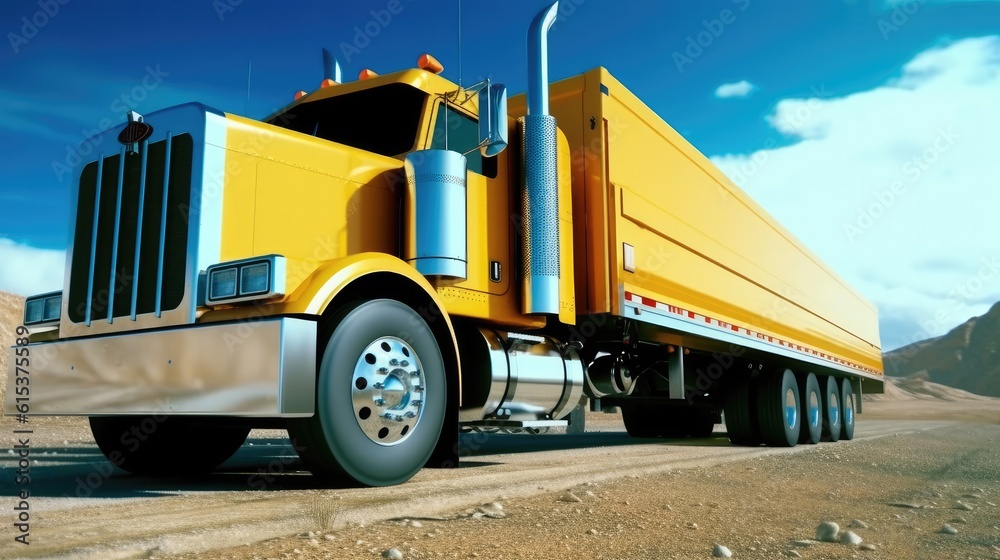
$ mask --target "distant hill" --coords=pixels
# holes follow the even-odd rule
[[[964,390],[975,394],[1000,397],[1000,301],[982,316],[972,318],[943,336],[919,342],[885,353],[883,358],[886,376],[921,379]]]
[[[4,395],[6,387],[7,367],[7,358],[8,348],[14,345],[16,337],[16,328],[22,323],[24,298],[20,296],[0,291],[0,399]]]

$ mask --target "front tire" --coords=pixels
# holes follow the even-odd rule
[[[444,361],[436,339],[425,321],[410,307],[396,300],[376,299],[348,306],[334,323],[317,372],[316,412],[311,418],[297,419],[289,424],[289,433],[309,470],[319,477],[351,480],[367,486],[385,486],[403,483],[417,473],[430,458],[443,428],[447,399],[447,388]]]
[[[175,475],[181,476],[207,473],[228,459],[241,447],[250,431],[249,427],[226,425],[215,421],[162,415],[158,416],[131,416],[93,417],[89,418],[92,433],[99,448],[110,461],[123,470],[138,475],[160,476]]]

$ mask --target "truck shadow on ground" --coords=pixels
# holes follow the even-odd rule
[[[287,438],[257,438],[251,437],[237,453],[212,473],[190,477],[155,477],[132,475],[113,466],[95,446],[65,446],[32,449],[32,458],[30,492],[33,497],[74,498],[140,498],[170,497],[188,493],[231,491],[284,491],[318,489],[350,489],[358,486],[347,481],[326,481],[310,474],[296,454]],[[655,445],[717,447],[729,445],[724,433],[716,433],[712,438],[696,439],[652,439],[632,438],[623,432],[592,432],[581,434],[539,434],[465,433],[460,438],[461,469],[472,469],[505,464],[495,459],[496,455],[624,446]],[[0,495],[15,495],[14,476],[0,480]],[[7,456],[0,459],[4,472],[17,470],[15,457]]]

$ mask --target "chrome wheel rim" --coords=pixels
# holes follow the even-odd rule
[[[404,441],[414,432],[422,417],[425,387],[425,377],[418,357],[412,346],[399,338],[386,336],[376,339],[363,350],[356,363],[351,385],[353,406],[356,421],[363,432],[372,442],[386,446],[396,445]]]
[[[854,419],[854,409],[853,396],[848,396],[843,404],[844,415],[844,419],[845,423],[849,425],[853,423]]]
[[[809,392],[808,414],[810,426],[819,426],[821,421],[820,402],[820,396],[814,391]]]
[[[788,428],[794,428],[797,422],[798,410],[798,405],[795,391],[791,388],[786,389],[785,408],[785,418]]]
[[[829,399],[829,403],[828,407],[829,413],[829,419],[830,423],[836,425],[839,421],[839,412],[838,399],[835,394],[830,394]]]

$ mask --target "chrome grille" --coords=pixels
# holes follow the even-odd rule
[[[191,186],[193,143],[190,133],[151,143],[143,142],[136,153],[129,153],[123,148],[118,154],[100,159],[85,166],[81,173],[77,205],[69,288],[68,314],[71,321],[89,326],[94,320],[112,322],[116,318],[127,317],[134,321],[138,315],[154,313],[158,318],[162,312],[176,309],[184,297]]]

